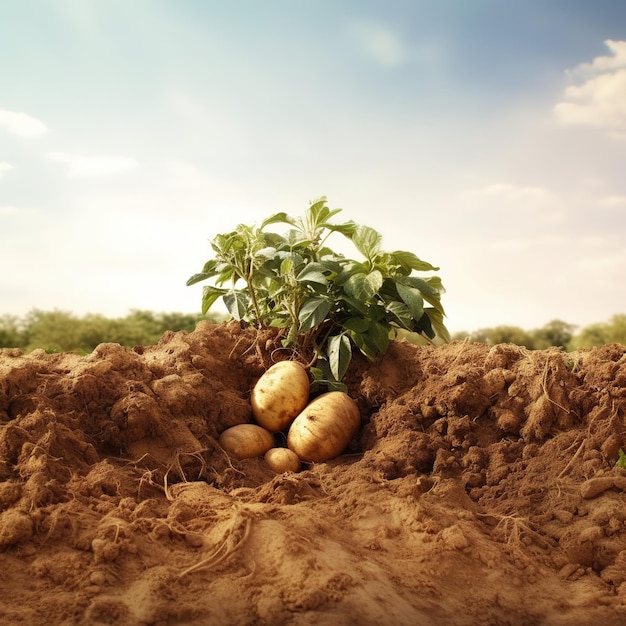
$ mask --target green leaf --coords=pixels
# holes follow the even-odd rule
[[[412,330],[412,317],[408,307],[403,302],[393,301],[386,304],[386,309],[390,315],[399,325],[408,330]]]
[[[386,315],[386,310],[384,304],[380,304],[376,303],[367,307],[367,317],[370,322],[374,321],[378,322],[379,321],[385,323]]]
[[[333,376],[337,381],[342,381],[350,363],[352,354],[350,340],[344,333],[332,336],[328,340],[328,347],[327,351],[330,368]]]
[[[365,226],[357,226],[353,235],[352,240],[356,248],[368,259],[373,259],[379,252],[382,241],[382,237],[375,229]]]
[[[406,305],[413,319],[418,320],[423,316],[423,310],[424,300],[419,290],[413,287],[408,286],[396,281],[396,288],[401,299]]]
[[[403,251],[395,251],[390,254],[398,264],[408,269],[419,271],[437,271],[441,268],[432,265],[429,263],[420,259],[414,253]]]
[[[373,361],[377,354],[386,352],[389,341],[389,329],[387,325],[380,322],[371,321],[369,325],[366,333],[357,333],[351,332],[350,335],[355,344],[368,359]]]
[[[369,327],[369,320],[365,319],[361,317],[351,317],[344,321],[342,325],[346,329],[360,334],[366,332]]]
[[[223,300],[231,316],[236,320],[242,320],[246,315],[248,308],[248,299],[246,295],[238,291],[230,291],[223,296]]]
[[[343,313],[347,313],[351,315],[356,315],[365,318],[367,317],[369,308],[366,304],[348,296],[344,293],[341,293],[336,296],[336,303]]]
[[[423,296],[439,296],[439,291],[425,279],[414,276],[408,276],[404,277],[396,277],[396,283],[412,287],[419,290]]]
[[[218,262],[214,259],[211,259],[206,262],[204,266],[203,265],[202,273],[215,273],[219,271],[219,266]]]
[[[229,282],[236,282],[240,277],[233,267],[228,265],[224,264],[219,274],[215,280],[217,284],[223,284]]]
[[[320,265],[328,281],[335,281],[335,280],[342,270],[342,264],[333,257],[327,256],[320,260]]]
[[[260,249],[256,254],[257,257],[262,258],[266,260],[272,260],[278,255],[276,248],[273,246],[267,246],[267,247]]]
[[[313,282],[325,285],[329,282],[328,281],[324,273],[325,267],[320,263],[308,263],[300,273],[296,277],[297,282]]]
[[[355,344],[364,355],[373,362],[377,354],[385,353],[389,345],[389,326],[384,322],[378,322],[370,320],[366,331],[361,333],[355,332],[350,332],[350,337]]]
[[[272,215],[264,220],[261,225],[261,231],[267,226],[271,224],[278,223],[286,223],[295,226],[297,222],[285,212],[281,212]]]
[[[368,337],[378,353],[385,353],[387,350],[389,342],[389,329],[388,325],[380,322],[374,322],[371,326],[368,332]]]
[[[311,201],[306,217],[309,225],[316,229],[328,226],[328,220],[341,212],[341,208],[331,209],[327,206],[327,196],[322,196],[315,200]]]
[[[285,276],[293,273],[294,269],[294,258],[290,256],[283,259],[280,264],[280,275]]]
[[[626,453],[624,453],[623,449],[620,448],[619,453],[619,457],[616,463],[617,468],[618,467],[625,468],[626,470]]]
[[[313,379],[310,386],[310,389],[313,394],[321,393],[329,391],[341,391],[347,394],[348,390],[346,385],[333,379],[333,376],[330,370],[330,367],[326,359],[320,358],[317,362],[321,367],[311,367],[310,372]]]
[[[330,224],[326,223],[325,226],[327,229],[333,232],[337,232],[349,238],[352,238],[358,227],[354,221],[350,220],[350,221],[340,224]]]
[[[201,272],[193,275],[188,279],[186,285],[189,286],[212,277],[219,273],[219,267],[217,262],[214,258],[206,262]]]
[[[425,311],[431,323],[432,328],[436,334],[443,342],[450,342],[450,334],[444,323],[443,317],[445,316],[438,309],[428,308]]]
[[[310,204],[308,211],[312,216],[317,217],[319,216],[321,211],[326,208],[328,210],[330,210],[326,207],[327,197],[322,195],[321,197],[309,202]]]
[[[314,297],[306,300],[300,309],[298,316],[300,327],[300,332],[305,332],[313,328],[322,322],[326,317],[330,309],[330,303],[326,298],[318,297]]]
[[[441,302],[441,294],[445,292],[440,279],[436,276],[429,277],[423,279],[412,275],[407,277],[397,277],[395,280],[396,283],[407,285],[419,289],[424,299],[436,309],[445,317],[445,312]]]
[[[433,328],[429,315],[425,312],[422,316],[416,323],[414,329],[415,330],[423,334],[431,339],[435,338],[436,334]]]
[[[218,298],[223,296],[228,290],[218,288],[213,286],[203,286],[202,305],[202,314],[205,315],[209,310]]]
[[[433,276],[425,279],[431,287],[432,287],[436,290],[436,294],[431,295],[427,294],[424,294],[424,299],[436,309],[440,312],[442,316],[445,316],[445,311],[441,302],[441,294],[446,292],[444,288],[440,278],[437,276]]]
[[[429,283],[430,287],[431,286],[439,293],[445,293],[445,289],[442,282],[441,278],[438,276],[431,276],[424,279]]]
[[[349,296],[363,302],[369,302],[378,292],[383,284],[383,278],[380,271],[376,270],[367,274],[363,272],[359,272],[350,276],[344,285],[344,289]]]
[[[187,280],[186,285],[186,286],[190,286],[199,282],[207,279],[212,277],[213,275],[214,274],[209,274],[202,272],[204,273],[197,273],[193,275]]]

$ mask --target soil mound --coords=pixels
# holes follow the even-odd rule
[[[216,444],[220,433],[231,425],[251,421],[250,389],[272,361],[273,334],[241,329],[237,324],[214,325],[202,322],[193,333],[166,333],[157,345],[126,350],[115,344],[102,344],[90,355],[0,352],[0,565],[4,572],[0,624],[248,625],[533,625],[626,624],[626,470],[615,466],[621,446],[626,448],[626,346],[614,345],[569,354],[556,349],[532,352],[509,344],[491,346],[463,342],[437,347],[418,347],[398,341],[374,363],[355,358],[346,382],[361,411],[362,428],[345,455],[327,463],[309,465],[299,473],[274,474],[261,458],[237,461]]]

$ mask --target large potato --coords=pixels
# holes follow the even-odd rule
[[[273,433],[284,430],[302,410],[308,402],[310,386],[308,375],[305,369],[300,363],[293,361],[280,361],[272,366],[263,374],[254,387],[251,396],[251,402],[253,415],[257,423]]]
[[[274,447],[275,443],[272,434],[260,426],[253,424],[240,424],[229,428],[222,432],[219,438],[219,443],[222,448],[239,459],[244,459],[262,456],[271,448]]]
[[[360,426],[360,414],[356,402],[345,393],[338,391],[332,391],[319,396],[309,403],[305,408],[294,420],[288,432],[287,443],[288,447],[297,454],[301,460],[309,462],[323,462],[332,459],[341,454],[358,431]]]

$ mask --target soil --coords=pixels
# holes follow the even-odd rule
[[[359,405],[363,426],[344,454],[329,462],[309,465],[298,473],[274,474],[260,457],[239,461],[221,450],[216,440],[225,428],[252,420],[249,398],[254,383],[277,356],[272,334],[241,329],[239,325],[201,323],[194,332],[166,333],[157,345],[127,350],[116,344],[101,344],[90,355],[30,353],[4,349],[0,354],[0,559],[4,590],[0,607],[0,623],[49,626],[59,624],[188,625],[501,625],[621,625],[626,623],[626,470],[616,466],[620,448],[626,446],[626,346],[614,344],[568,354],[558,349],[531,351],[511,344],[489,345],[465,342],[421,347],[397,341],[374,363],[355,357],[346,380],[349,392]]]

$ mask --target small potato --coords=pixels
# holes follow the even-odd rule
[[[301,460],[308,462],[323,462],[333,459],[341,454],[358,431],[360,426],[360,413],[356,402],[345,393],[338,391],[333,391],[321,395],[311,401],[292,423],[288,433],[287,442],[289,449],[296,453]]]
[[[271,448],[274,447],[275,443],[272,434],[260,426],[253,424],[240,424],[229,428],[222,432],[219,438],[219,443],[222,448],[239,459],[244,459],[262,456]]]
[[[278,447],[276,448],[272,448],[266,452],[264,458],[269,467],[276,473],[293,472],[298,472],[301,468],[301,462],[298,456],[292,451],[287,448]]]
[[[281,431],[288,427],[295,417],[307,404],[309,397],[310,385],[308,375],[304,367],[300,363],[293,361],[280,361],[269,368],[256,383],[251,394],[251,402],[253,415],[257,423],[273,433]]]

